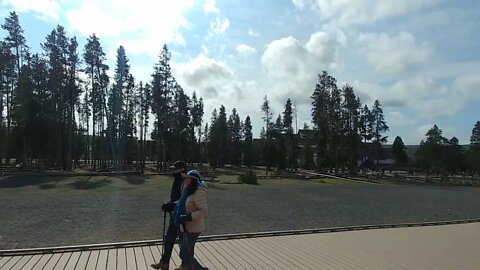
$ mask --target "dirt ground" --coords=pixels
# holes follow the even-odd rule
[[[208,203],[209,207],[206,235],[217,234],[358,225],[371,224],[448,220],[480,217],[480,188],[461,188],[412,185],[381,185],[352,183],[338,180],[308,181],[289,179],[261,179],[258,186],[235,184],[209,183]],[[24,248],[157,239],[161,238],[163,216],[159,206],[168,199],[172,178],[167,176],[83,177],[29,177],[11,176],[0,178],[0,249]],[[236,175],[224,175],[219,178],[228,182],[234,182]]]

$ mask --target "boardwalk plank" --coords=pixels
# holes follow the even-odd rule
[[[78,261],[75,267],[75,270],[85,270],[91,253],[91,251],[82,251]]]
[[[205,248],[206,252],[207,251],[218,260],[223,268],[222,267],[218,267],[216,268],[225,269],[236,269],[238,270],[236,266],[229,261],[229,257],[227,254],[223,254],[222,250],[217,250],[215,246],[214,247],[214,242],[206,242],[202,243]]]
[[[179,253],[180,248],[178,244],[174,246],[174,249],[172,253],[171,264],[172,262],[175,267],[181,265],[181,259]],[[159,246],[159,250],[161,250],[161,246]]]
[[[117,268],[117,249],[109,249],[108,252],[107,269],[108,270],[116,270]]]
[[[53,256],[53,254],[44,254],[40,259],[34,266],[32,269],[35,270],[42,270],[44,267],[49,261]]]
[[[234,250],[224,243],[228,241],[229,240],[225,240],[223,241],[218,241],[213,244],[215,245],[217,251],[221,250],[224,253],[229,257],[229,261],[233,264],[234,264],[237,269],[252,269],[252,267],[247,261],[243,260],[241,256],[237,253],[239,252]]]
[[[161,258],[161,254],[157,246],[150,246],[149,248],[151,252],[154,262],[157,263],[159,262]]]
[[[78,251],[79,252],[73,252],[68,261],[67,265],[65,266],[65,270],[74,270],[80,258],[82,252]]]
[[[34,255],[22,268],[22,270],[28,270],[33,269],[33,268],[39,261],[42,257],[44,255]],[[2,269],[1,266],[1,262],[0,265],[0,269]]]
[[[142,269],[140,270],[147,269],[147,267],[145,259],[142,248],[140,247],[135,247],[134,250],[137,267],[137,269]]]
[[[210,253],[209,249],[206,248],[205,245],[206,242],[200,242],[196,244],[197,246],[197,251],[195,252],[201,253],[209,262],[209,268],[214,269],[218,269],[218,270],[222,269],[226,269],[225,268],[221,263],[216,257],[216,256]]]
[[[142,247],[142,250],[145,260],[146,265],[149,269],[150,267],[150,265],[156,263],[153,258],[152,253],[149,247]]]
[[[4,264],[1,269],[3,270],[6,269],[4,270],[9,270],[23,257],[21,256],[17,256],[13,257]]]
[[[254,269],[275,269],[272,265],[268,258],[264,256],[260,253],[255,251],[252,247],[247,247],[241,243],[245,241],[244,240],[240,240],[236,239],[237,240],[230,240],[228,243],[240,253],[242,257],[245,257],[253,268]]]
[[[376,230],[300,235],[295,235],[202,242],[196,244],[196,257],[200,263],[212,269],[224,270],[257,269],[325,269],[347,270],[360,269],[394,269],[398,270],[411,269],[476,269],[480,263],[478,252],[480,248],[480,223],[473,224],[433,227]],[[160,246],[155,246],[76,252],[5,257],[0,257],[0,270],[7,270],[104,270],[140,270],[149,269],[150,264],[160,259]],[[172,255],[171,266],[180,264],[177,245]]]
[[[327,252],[323,250],[324,245],[320,243],[320,244],[317,243],[313,244],[297,239],[297,237],[293,237],[292,239],[286,238],[289,240],[288,244],[291,248],[296,249],[304,253],[308,256],[317,260],[319,262],[314,262],[313,265],[320,264],[328,269],[332,269],[342,267],[342,269],[352,270],[356,268],[355,267],[343,261],[336,261],[332,258],[333,256]]]
[[[135,257],[134,250],[133,248],[126,248],[126,256],[127,270],[137,270],[136,261]]]
[[[313,269],[309,264],[303,261],[305,255],[297,251],[298,250],[286,248],[283,244],[274,240],[279,237],[270,237],[266,238],[258,238],[259,242],[263,243],[268,250],[281,256],[288,261],[289,264],[294,265],[294,269]]]
[[[50,270],[54,269],[55,266],[58,262],[62,256],[62,253],[55,253],[50,259],[46,265],[45,265],[43,269],[46,270]]]
[[[98,263],[99,252],[98,250],[94,250],[92,251],[91,252],[85,270],[94,270],[96,269],[97,261]]]
[[[107,266],[108,252],[107,248],[102,250],[100,250],[100,251],[96,267],[97,270],[105,270]]]
[[[57,263],[54,268],[54,270],[64,270],[65,267],[68,262],[69,259],[72,254],[73,253],[62,253],[62,255]]]
[[[34,256],[30,255],[28,256],[23,256],[14,266],[9,269],[11,270],[18,270],[22,269],[22,267]]]
[[[127,265],[126,252],[125,248],[121,248],[117,250],[117,269],[120,270],[127,270]]]
[[[9,261],[12,257],[10,256],[6,257],[0,257],[0,270],[2,266]]]
[[[202,251],[202,249],[199,245],[199,243],[197,243],[195,249],[195,257],[199,262],[202,266],[207,267],[211,269],[214,269],[212,268],[211,267],[211,262],[207,259],[209,258],[205,257]]]

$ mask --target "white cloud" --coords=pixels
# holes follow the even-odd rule
[[[313,34],[312,34],[309,40],[306,45],[307,49],[314,54],[323,62],[330,63],[334,61],[336,56],[336,48],[333,40],[331,40],[331,35],[325,32],[318,32]]]
[[[33,1],[29,0],[2,0],[1,4],[6,5],[10,4],[16,12],[34,12],[39,14],[41,19],[45,19],[50,20],[48,19],[59,20],[59,10],[60,6],[58,2],[54,0],[37,0]]]
[[[298,40],[291,36],[273,41],[269,43],[261,58],[261,62],[264,70],[268,76],[267,79],[270,88],[275,90],[272,94],[272,98],[278,101],[278,106],[283,106],[287,96],[301,105],[310,105],[310,96],[315,84],[318,75],[323,70],[333,71],[338,65],[338,49],[342,46],[337,34],[338,33],[318,32],[311,35],[306,45],[301,44]]]
[[[468,99],[476,98],[476,99],[480,98],[480,93],[479,89],[480,85],[480,78],[479,73],[470,73],[472,74],[467,74],[460,76],[459,77],[455,79],[453,86],[459,95],[464,96]]]
[[[322,17],[337,25],[345,25],[370,23],[389,17],[395,17],[435,5],[442,0],[410,0],[396,1],[374,0],[292,0],[296,7],[302,10],[305,6],[309,5],[319,12]]]
[[[233,77],[233,73],[230,68],[228,68],[226,64],[220,61],[215,60],[204,55],[205,54],[200,54],[189,62],[182,64],[175,64],[174,68],[187,84],[194,87],[211,87],[217,84],[222,84],[227,81]]]
[[[210,28],[213,33],[220,34],[226,32],[230,25],[230,20],[226,17],[222,17],[224,18],[217,17],[214,22],[211,23]]]
[[[219,14],[220,12],[220,10],[216,7],[215,0],[205,0],[204,8],[204,12],[207,13],[214,13]]]
[[[359,35],[358,41],[364,46],[368,61],[375,69],[378,72],[386,74],[400,75],[413,72],[420,66],[426,63],[432,57],[432,51],[426,43],[418,44],[417,43],[414,36],[407,32],[402,32],[395,36],[391,37],[384,33],[379,34],[373,33]]]
[[[405,114],[399,111],[391,111],[386,114],[386,120],[389,126],[390,125],[400,127],[410,125],[415,123],[414,119],[405,115]]]
[[[260,35],[259,33],[254,30],[250,28],[248,31],[248,35],[254,37],[259,37]]]
[[[262,56],[261,61],[268,74],[274,77],[285,78],[293,78],[302,79],[306,77],[316,76],[318,71],[334,68],[337,54],[338,44],[332,39],[328,33],[322,32],[313,33],[305,46],[301,44],[298,40],[291,36],[277,40],[275,40],[268,44],[266,50]]]
[[[240,44],[236,47],[236,51],[241,55],[247,57],[252,55],[256,53],[257,51],[256,49],[246,44]]]
[[[76,7],[67,10],[65,14],[69,26],[69,30],[78,32],[85,36],[95,33],[101,37],[112,37],[116,38],[117,42],[116,46],[123,44],[129,53],[147,53],[155,57],[159,52],[163,43],[185,44],[184,36],[180,33],[180,29],[188,27],[188,23],[184,17],[183,13],[193,5],[194,0],[185,0],[164,2],[146,0],[132,1],[123,1],[107,0],[103,1],[87,0],[82,2]]]
[[[308,1],[309,2],[311,1],[307,0],[292,0],[292,3],[299,9],[304,9]]]

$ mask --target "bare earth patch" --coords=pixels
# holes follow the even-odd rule
[[[236,184],[209,183],[209,215],[205,234],[217,234],[358,225],[369,224],[431,221],[473,218],[480,218],[480,189],[463,187],[454,188],[411,185],[379,185],[352,183],[347,181],[319,179],[312,181],[281,179],[259,179],[260,185],[256,186]],[[155,239],[161,238],[163,214],[160,209],[161,204],[168,199],[172,178],[164,176],[83,177],[28,177],[12,176],[0,178],[0,249],[86,244]],[[234,182],[235,176],[224,176],[226,182]]]

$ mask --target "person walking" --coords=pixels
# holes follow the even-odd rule
[[[205,223],[204,221],[208,214],[207,197],[207,186],[204,182],[199,172],[195,170],[189,170],[186,174],[182,174],[184,178],[182,194],[176,205],[174,213],[174,223],[178,228],[181,235],[180,254],[179,254],[182,261],[182,265],[174,269],[177,270],[192,270],[209,269],[200,265],[198,261],[194,257],[195,244],[199,236],[205,229]]]
[[[173,166],[174,166],[174,170],[173,175],[174,179],[172,185],[170,196],[170,201],[163,204],[161,208],[163,212],[166,212],[170,214],[169,223],[166,235],[164,235],[164,252],[159,262],[151,265],[152,268],[156,269],[165,270],[169,270],[169,265],[174,245],[177,237],[181,237],[178,230],[177,226],[174,225],[174,221],[172,212],[175,210],[176,202],[180,199],[182,191],[182,186],[185,178],[181,175],[186,173],[187,169],[186,163],[182,161],[176,161]]]

